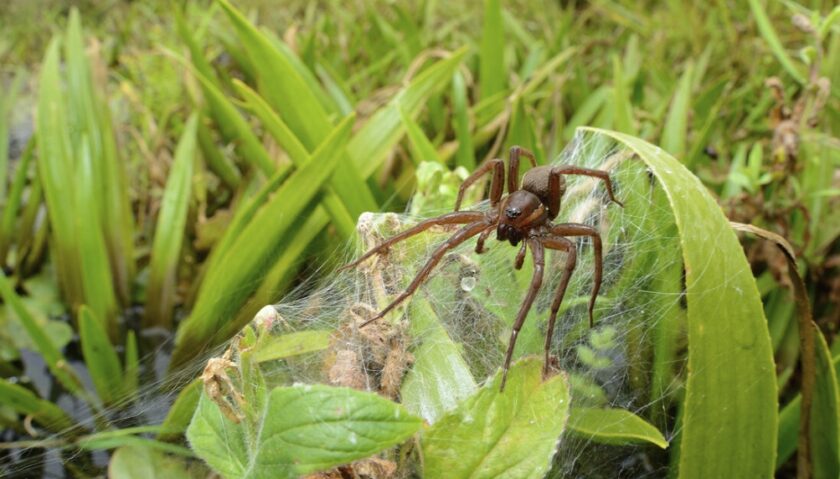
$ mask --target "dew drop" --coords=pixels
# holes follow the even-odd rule
[[[461,279],[460,286],[463,291],[468,292],[474,289],[476,285],[477,281],[474,276],[466,276]]]

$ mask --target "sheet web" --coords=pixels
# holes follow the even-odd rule
[[[397,244],[351,271],[334,274],[328,283],[296,301],[279,301],[260,321],[260,329],[269,325],[272,335],[289,335],[308,329],[329,336],[325,349],[276,361],[267,367],[277,384],[320,382],[375,391],[400,402],[432,423],[501,369],[512,325],[534,272],[530,252],[521,271],[513,267],[518,248],[495,240],[495,232],[487,241],[484,255],[475,254],[475,239],[450,250],[416,294],[387,316],[363,328],[358,327],[382,309],[404,289],[438,246],[453,234],[457,227],[436,227]],[[625,408],[657,426],[668,440],[675,436],[676,407],[680,398],[685,341],[682,257],[676,227],[665,195],[645,168],[628,150],[601,136],[585,133],[575,138],[556,162],[610,171],[616,195],[625,207],[610,203],[602,181],[588,177],[566,176],[568,186],[557,221],[589,224],[599,229],[604,243],[603,284],[595,306],[595,328],[589,329],[587,308],[593,285],[593,251],[589,238],[573,238],[578,248],[578,261],[558,316],[552,341],[552,368],[569,373],[574,406]],[[652,446],[602,445],[580,434],[567,434],[561,439],[552,477],[660,477],[666,474],[668,456]],[[420,215],[366,214],[358,220],[360,247],[346,253],[347,260],[423,219],[451,211],[451,207],[431,209],[427,205],[451,205],[465,172],[449,173],[431,166],[436,174],[423,176],[416,201],[426,206]],[[565,263],[565,253],[547,250],[544,283],[518,338],[513,360],[530,354],[542,357],[550,306]],[[489,209],[487,201],[463,209]]]
[[[476,255],[474,238],[449,251],[416,294],[383,319],[359,328],[403,290],[439,245],[454,233],[455,228],[437,227],[397,244],[350,271],[325,273],[321,282],[304,284],[286,298],[263,309],[239,337],[218,348],[213,355],[237,363],[243,334],[257,337],[257,357],[266,387],[321,383],[373,391],[400,402],[430,423],[436,421],[498,372],[504,360],[512,325],[534,270],[529,252],[521,271],[513,267],[518,248],[488,237],[485,254]],[[655,425],[669,440],[676,436],[677,406],[681,398],[685,352],[682,254],[674,220],[663,191],[634,154],[603,136],[585,132],[577,136],[554,162],[610,171],[616,195],[625,207],[610,202],[602,181],[584,176],[566,176],[567,188],[556,223],[573,222],[594,226],[602,235],[604,250],[602,288],[595,305],[595,327],[590,330],[587,308],[593,285],[593,251],[589,238],[572,238],[578,248],[578,260],[559,313],[551,343],[552,369],[569,374],[573,407],[607,407],[628,410]],[[549,477],[665,477],[669,455],[652,445],[605,445],[584,434],[563,433]],[[449,212],[465,171],[450,172],[439,165],[424,165],[418,173],[419,189],[410,214],[365,214],[358,220],[359,242],[335,253],[344,262],[425,218]],[[206,358],[194,362],[173,378],[146,382],[128,409],[119,404],[92,415],[91,421],[122,416],[122,424],[145,423],[206,366]],[[549,310],[565,261],[565,253],[547,250],[544,282],[518,338],[513,360],[528,355],[542,356]],[[62,459],[53,453],[44,461],[43,450],[32,448],[18,473],[41,462],[68,462],[87,453],[65,451]],[[236,416],[236,404],[227,390],[216,401]],[[418,475],[418,462],[410,459],[395,477]],[[241,374],[230,373],[234,389],[257,387],[243,383]],[[486,201],[461,208],[488,210]],[[471,199],[480,198],[482,186],[476,183]],[[71,431],[52,438],[70,437]]]

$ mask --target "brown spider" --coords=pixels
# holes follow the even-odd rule
[[[568,165],[550,166],[537,166],[534,154],[515,145],[510,151],[507,178],[508,195],[503,196],[505,178],[504,163],[502,159],[493,159],[483,164],[464,181],[459,189],[454,212],[420,222],[415,226],[386,240],[343,268],[352,268],[375,254],[383,252],[396,243],[438,225],[466,224],[436,249],[406,289],[378,314],[361,325],[363,327],[385,315],[416,291],[447,252],[474,236],[479,234],[475,251],[480,254],[484,251],[484,242],[495,229],[498,241],[507,241],[513,246],[523,242],[515,260],[515,268],[520,269],[524,261],[527,248],[531,248],[534,264],[534,271],[529,288],[515,320],[504,363],[501,387],[503,391],[517,336],[541,286],[543,277],[545,248],[563,251],[567,254],[564,271],[552,302],[546,337],[544,375],[548,374],[550,345],[555,321],[571,275],[576,265],[577,247],[565,236],[588,236],[592,238],[595,258],[594,285],[588,309],[590,328],[593,324],[593,308],[600,288],[602,276],[602,247],[600,235],[593,227],[575,223],[552,224],[552,220],[557,217],[566,187],[564,175],[586,175],[603,180],[611,201],[623,206],[614,196],[609,175],[605,171]],[[466,189],[491,170],[493,174],[490,189],[490,211],[458,211]],[[534,167],[524,174],[520,188],[518,178],[520,155],[527,157]]]

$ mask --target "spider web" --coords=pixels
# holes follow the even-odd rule
[[[347,386],[374,391],[404,403],[412,411],[432,423],[500,370],[508,344],[512,323],[527,290],[534,268],[529,254],[521,271],[512,267],[519,248],[488,238],[483,255],[476,255],[474,238],[449,251],[417,293],[386,317],[360,330],[359,325],[387,305],[415,276],[435,248],[453,234],[455,228],[436,227],[396,245],[351,271],[329,273],[325,282],[303,284],[280,302],[265,307],[248,327],[280,342],[290,338],[306,338],[300,351],[265,361],[262,367],[268,387],[298,383],[320,383]],[[578,261],[559,312],[551,344],[554,368],[569,373],[573,406],[609,407],[628,410],[654,424],[669,441],[677,435],[676,417],[682,389],[685,349],[682,257],[674,219],[663,191],[645,168],[626,148],[601,135],[580,132],[554,162],[610,171],[616,196],[626,207],[610,203],[602,181],[584,176],[566,176],[567,188],[556,223],[571,222],[591,225],[601,233],[604,247],[602,288],[595,304],[595,327],[590,330],[587,308],[592,290],[594,268],[591,242],[587,237],[571,238],[578,247]],[[668,454],[651,445],[604,445],[584,436],[566,432],[560,441],[549,477],[666,477],[668,470]],[[451,172],[439,165],[423,164],[417,173],[419,188],[408,214],[364,214],[358,222],[359,242],[334,253],[344,262],[422,219],[450,212],[459,185],[469,173],[462,169]],[[136,396],[90,415],[87,426],[106,418],[122,426],[159,423],[178,392],[202,372],[207,358],[192,363],[172,377],[145,381]],[[542,354],[549,309],[565,263],[565,253],[547,250],[545,274],[542,287],[519,335],[513,358]],[[88,461],[101,466],[107,463],[107,454],[65,450],[63,454],[34,448],[21,448],[13,471],[18,478],[46,463],[44,477],[60,477],[61,463]],[[431,381],[444,382],[449,392],[432,405],[418,402],[411,390],[432,388]],[[449,369],[421,372],[420,363],[435,355]],[[478,183],[469,194],[474,204],[461,209],[488,210],[487,202],[474,202],[482,193]],[[397,473],[405,478],[420,470],[416,463]],[[212,352],[217,357],[235,344],[231,341]],[[65,431],[45,439],[62,439],[74,431]],[[166,342],[150,358],[172,347]],[[61,405],[79,409],[81,402],[66,404]]]

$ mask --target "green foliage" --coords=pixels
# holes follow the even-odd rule
[[[562,374],[543,381],[541,370],[542,364],[537,358],[531,358],[519,362],[510,369],[508,381],[504,392],[498,392],[502,378],[501,371],[474,395],[460,404],[457,409],[438,420],[421,438],[424,470],[426,477],[477,478],[509,477],[514,478],[540,478],[547,472],[557,444],[557,438],[563,433],[568,419],[570,400],[567,379]]]
[[[179,442],[202,396],[197,418],[208,416],[232,436],[216,436],[214,446],[227,458],[235,450],[238,427],[246,445],[225,467],[259,462],[263,448],[246,426],[235,426],[202,394],[194,375],[212,347],[229,342],[264,304],[275,302],[323,265],[315,276],[331,277],[331,268],[344,259],[334,254],[353,238],[356,219],[365,211],[402,210],[412,193],[411,214],[427,216],[450,208],[459,184],[484,159],[502,156],[515,143],[534,149],[541,165],[552,162],[581,125],[627,133],[609,133],[639,154],[652,176],[644,168],[617,168],[620,194],[648,195],[646,201],[627,201],[622,215],[612,205],[604,213],[605,243],[636,246],[652,237],[620,231],[655,230],[659,247],[627,259],[616,282],[601,292],[598,308],[630,318],[630,330],[572,328],[561,346],[583,366],[607,375],[618,363],[614,348],[621,347],[638,409],[615,409],[614,398],[590,377],[570,371],[540,384],[533,360],[525,359],[510,371],[509,385],[529,383],[521,399],[533,401],[552,387],[572,403],[568,423],[551,416],[521,475],[540,476],[552,467],[553,442],[565,428],[563,440],[620,445],[669,463],[672,477],[789,476],[799,437],[801,355],[796,314],[785,286],[784,271],[764,248],[749,240],[744,241],[748,265],[713,197],[727,215],[786,235],[799,251],[819,330],[815,358],[818,369],[811,412],[810,464],[816,477],[837,477],[840,430],[835,353],[838,238],[840,238],[840,8],[825,3],[766,2],[761,0],[701,7],[689,2],[636,5],[625,1],[566,6],[525,2],[515,8],[496,0],[466,4],[426,1],[373,7],[292,1],[282,7],[260,0],[189,2],[174,11],[167,2],[120,2],[104,10],[96,2],[12,1],[0,11],[0,420],[19,439],[29,441],[26,416],[55,436],[41,446],[82,450],[114,449],[108,474],[135,478],[141,472],[176,477],[206,476],[177,455],[189,455]],[[470,367],[475,354],[498,355],[507,331],[493,331],[483,351],[447,330],[448,315],[430,297],[454,298],[448,286],[435,280],[407,307],[413,360],[398,390],[402,406],[385,401],[378,405],[412,418],[402,431],[367,446],[329,452],[300,468],[288,465],[286,475],[337,465],[395,445],[414,434],[421,447],[400,449],[401,460],[423,454],[429,477],[469,463],[445,458],[455,452],[513,459],[519,456],[485,450],[480,434],[463,424],[469,445],[433,446],[453,438],[439,425],[471,407],[497,404],[491,369]],[[249,360],[270,369],[270,361],[290,362],[331,350],[333,329],[259,336]],[[509,325],[519,303],[515,299],[488,304],[486,291],[503,285],[522,292],[532,266],[494,270],[482,258],[480,284],[466,298]],[[50,398],[67,393],[84,402],[91,415],[78,424],[25,376],[31,371],[29,349],[42,357],[52,379]],[[120,418],[149,395],[177,398],[160,428],[127,428]],[[545,315],[532,313],[518,343],[516,357],[541,352]],[[167,355],[148,339],[142,328],[161,327],[177,338],[167,377],[152,378]],[[659,298],[646,303],[622,293],[646,274],[645,288]],[[250,421],[274,394],[302,393],[285,383],[254,403]],[[21,120],[34,110],[35,136],[20,135]],[[588,298],[567,297],[559,314],[576,309]],[[524,409],[508,406],[500,418],[514,421]],[[96,391],[86,391],[80,377],[84,367]],[[655,323],[637,311],[648,307],[660,316]],[[313,385],[327,397],[338,391]],[[420,432],[420,416],[432,426]],[[330,429],[337,442],[349,437]]]
[[[371,455],[405,440],[420,428],[421,420],[408,413],[399,405],[372,394],[350,389],[313,385],[312,386],[278,387],[269,392],[259,390],[257,394],[265,394],[265,409],[255,423],[245,421],[236,425],[225,417],[206,395],[202,395],[187,435],[193,449],[217,471],[226,477],[258,478],[263,477],[297,477],[303,474],[325,469]]]

